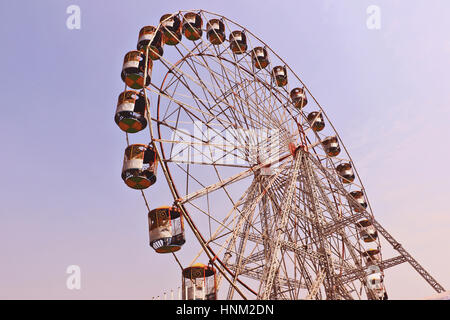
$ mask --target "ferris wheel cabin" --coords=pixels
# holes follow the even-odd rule
[[[387,300],[387,294],[386,290],[384,286],[384,278],[381,272],[373,272],[375,273],[371,273],[366,276],[366,280],[368,284],[370,289],[375,296],[378,300]]]
[[[160,22],[162,26],[163,30],[163,40],[165,44],[170,45],[177,45],[181,41],[182,37],[182,26],[180,18],[176,15],[169,14],[165,14],[160,18]]]
[[[128,146],[125,151],[122,173],[122,178],[128,187],[135,189],[145,189],[154,184],[156,181],[157,159],[155,150],[151,146],[140,144],[134,144]]]
[[[176,207],[163,206],[150,211],[148,215],[149,225],[149,230],[150,246],[158,253],[169,253],[178,251],[185,242],[184,227],[181,211]]]
[[[376,240],[378,236],[378,232],[370,221],[366,219],[356,222],[356,226],[363,241],[367,243],[371,242],[376,241]]]
[[[308,101],[305,93],[303,88],[293,88],[295,89],[291,90],[290,95],[291,98],[295,107],[296,108],[300,110],[301,109],[306,105]]]
[[[122,131],[129,133],[134,133],[138,132],[142,130],[147,126],[146,113],[146,107],[145,98],[142,94],[135,91],[128,90],[123,92],[119,95],[116,111],[114,119],[116,123]]]
[[[194,41],[199,40],[202,36],[202,26],[203,22],[200,14],[192,12],[189,12],[184,15],[183,20],[183,27],[182,25],[183,32],[186,38],[192,41]]]
[[[266,49],[262,47],[257,47],[252,50],[252,59],[254,67],[258,69],[262,69],[267,67],[269,63],[269,61],[268,54]]]
[[[223,22],[219,19],[212,19],[207,22],[207,37],[210,42],[214,45],[218,45],[223,43],[224,42],[226,37],[225,32],[225,26]]]
[[[369,249],[361,254],[365,258],[367,267],[368,266],[380,264],[381,260],[381,255],[379,250],[377,249]]]
[[[149,44],[149,55],[152,60],[158,60],[162,56],[164,52],[163,47],[163,36],[162,32],[153,26],[146,26],[140,29],[139,36],[137,46],[137,50],[144,52]]]
[[[347,184],[353,182],[355,179],[355,175],[352,169],[352,167],[350,163],[340,163],[336,168],[336,170],[339,175],[342,179],[343,184]]]
[[[246,52],[247,48],[247,41],[245,33],[242,31],[232,31],[229,36],[230,48],[234,54],[242,54]]]
[[[324,119],[321,112],[314,111],[314,112],[309,113],[307,117],[308,122],[310,125],[313,131],[318,132],[319,132],[325,128],[325,124]]]
[[[198,263],[182,270],[182,294],[183,300],[217,300],[217,291],[216,272],[212,266],[208,266],[200,263]]]
[[[278,87],[282,87],[286,85],[287,85],[288,81],[287,75],[287,71],[285,66],[275,66],[272,70],[272,77],[274,81]]]
[[[356,204],[351,203],[351,206],[355,212],[359,212],[357,213],[364,212],[362,211],[364,210],[359,207],[362,206],[363,208],[367,208],[367,203],[365,199],[363,191],[353,191],[349,193],[351,194],[350,195],[360,206],[355,205]]]
[[[331,136],[322,140],[322,144],[327,155],[331,157],[337,156],[340,152],[341,150],[339,145],[338,140],[336,136]]]
[[[145,54],[140,51],[130,51],[125,55],[123,65],[121,76],[122,80],[126,83],[126,85],[133,89],[141,89],[145,86],[149,86],[151,79],[151,72],[153,65],[152,60],[149,59],[147,65],[147,72],[144,71],[145,67]]]

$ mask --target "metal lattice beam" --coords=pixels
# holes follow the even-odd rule
[[[263,279],[258,297],[260,299],[266,300],[270,298],[274,281],[280,262],[278,255],[279,255],[281,248],[281,243],[288,220],[288,218],[294,193],[296,189],[297,180],[299,173],[300,165],[303,157],[300,153],[296,153],[294,160],[294,164],[291,169],[291,176],[290,181],[286,188],[280,214],[280,222],[277,227],[275,240],[271,254],[271,260],[263,275]]]

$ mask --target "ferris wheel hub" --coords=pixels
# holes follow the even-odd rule
[[[303,150],[304,152],[308,152],[308,150],[307,146],[302,144],[298,145],[296,145],[292,142],[290,142],[288,146],[289,148],[289,150],[292,156],[295,156],[299,149]]]

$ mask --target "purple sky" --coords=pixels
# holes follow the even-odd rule
[[[135,47],[139,29],[145,25],[155,25],[163,13],[201,8],[222,14],[246,27],[271,46],[302,78],[327,112],[358,167],[376,217],[445,288],[450,288],[449,227],[448,203],[450,184],[447,168],[450,161],[449,132],[450,74],[449,1],[364,0],[342,1],[272,1],[265,5],[259,1],[1,1],[0,6],[3,74],[1,87],[2,109],[0,142],[3,148],[0,202],[0,298],[69,299],[151,298],[180,285],[179,269],[171,256],[155,254],[148,244],[146,209],[139,193],[126,187],[120,177],[125,139],[113,120],[117,96],[123,88],[120,73],[123,55]],[[386,285],[391,299],[428,297],[434,292],[409,266],[403,265],[386,272]],[[154,206],[172,203],[163,177],[148,194]],[[73,264],[82,267],[82,290],[66,289],[66,267]],[[66,29],[66,9],[71,3],[81,7],[81,30]],[[366,8],[373,4],[381,8],[381,30],[368,30]],[[296,35],[288,42],[279,30]]]

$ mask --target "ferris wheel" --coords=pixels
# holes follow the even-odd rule
[[[182,292],[185,299],[388,299],[383,270],[407,261],[438,292],[445,291],[374,218],[366,193],[353,161],[325,111],[295,72],[265,43],[244,27],[223,16],[202,10],[192,10],[163,15],[156,26],[145,26],[140,31],[136,50],[125,54],[122,73],[125,89],[119,96],[114,122],[126,133],[127,141],[121,179],[131,188],[140,190],[148,209],[150,246],[158,253],[172,254],[181,267]],[[174,203],[151,209],[144,189],[157,187],[156,179],[166,178]],[[387,259],[382,256],[381,237],[398,252],[398,256]],[[130,144],[131,135],[149,131],[150,144]],[[196,246],[198,250],[184,266],[178,258],[177,253]],[[185,231],[188,227],[196,239],[186,239]],[[295,35],[280,32],[280,36],[290,41]]]

